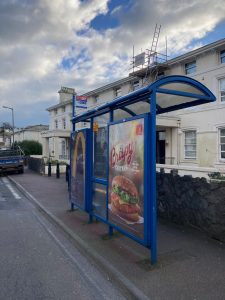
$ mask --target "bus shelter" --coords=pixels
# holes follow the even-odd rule
[[[212,102],[216,99],[212,92],[200,82],[185,76],[167,76],[145,87],[109,102],[105,103],[78,115],[75,114],[75,96],[73,100],[73,131],[71,135],[70,180],[70,200],[71,208],[77,207],[87,212],[91,221],[95,217],[108,225],[109,234],[113,234],[113,229],[117,230],[141,244],[149,248],[151,252],[151,263],[154,264],[157,260],[157,216],[156,193],[156,116],[164,113]],[[80,122],[86,122],[90,124],[89,128],[76,129],[76,125]]]

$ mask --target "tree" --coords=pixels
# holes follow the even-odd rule
[[[25,156],[34,155],[41,155],[42,153],[42,145],[38,141],[30,140],[25,140],[21,142],[15,142],[14,145],[15,149],[18,146],[24,151],[25,155]]]

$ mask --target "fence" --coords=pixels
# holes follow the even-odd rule
[[[44,165],[44,160],[41,158],[28,157],[27,160],[28,164],[28,168],[34,171],[39,173],[43,173],[44,172],[44,168],[45,164]]]

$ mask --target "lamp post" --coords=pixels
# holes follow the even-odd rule
[[[12,113],[12,123],[13,137],[13,150],[14,148],[14,111],[13,107],[3,106],[2,105],[3,108],[10,109]]]

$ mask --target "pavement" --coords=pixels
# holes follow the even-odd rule
[[[31,202],[62,230],[66,233],[80,251],[88,257],[90,264],[94,264],[107,275],[108,279],[124,291],[128,299],[179,300],[198,300],[225,299],[225,245],[218,241],[211,239],[197,229],[180,226],[160,220],[158,224],[158,262],[153,267],[150,263],[150,251],[132,240],[115,231],[112,237],[108,237],[108,226],[98,221],[90,223],[88,214],[79,210],[71,212],[68,197],[67,185],[64,175],[60,178],[43,176],[26,169],[24,174],[16,175],[10,175],[9,178]]]

